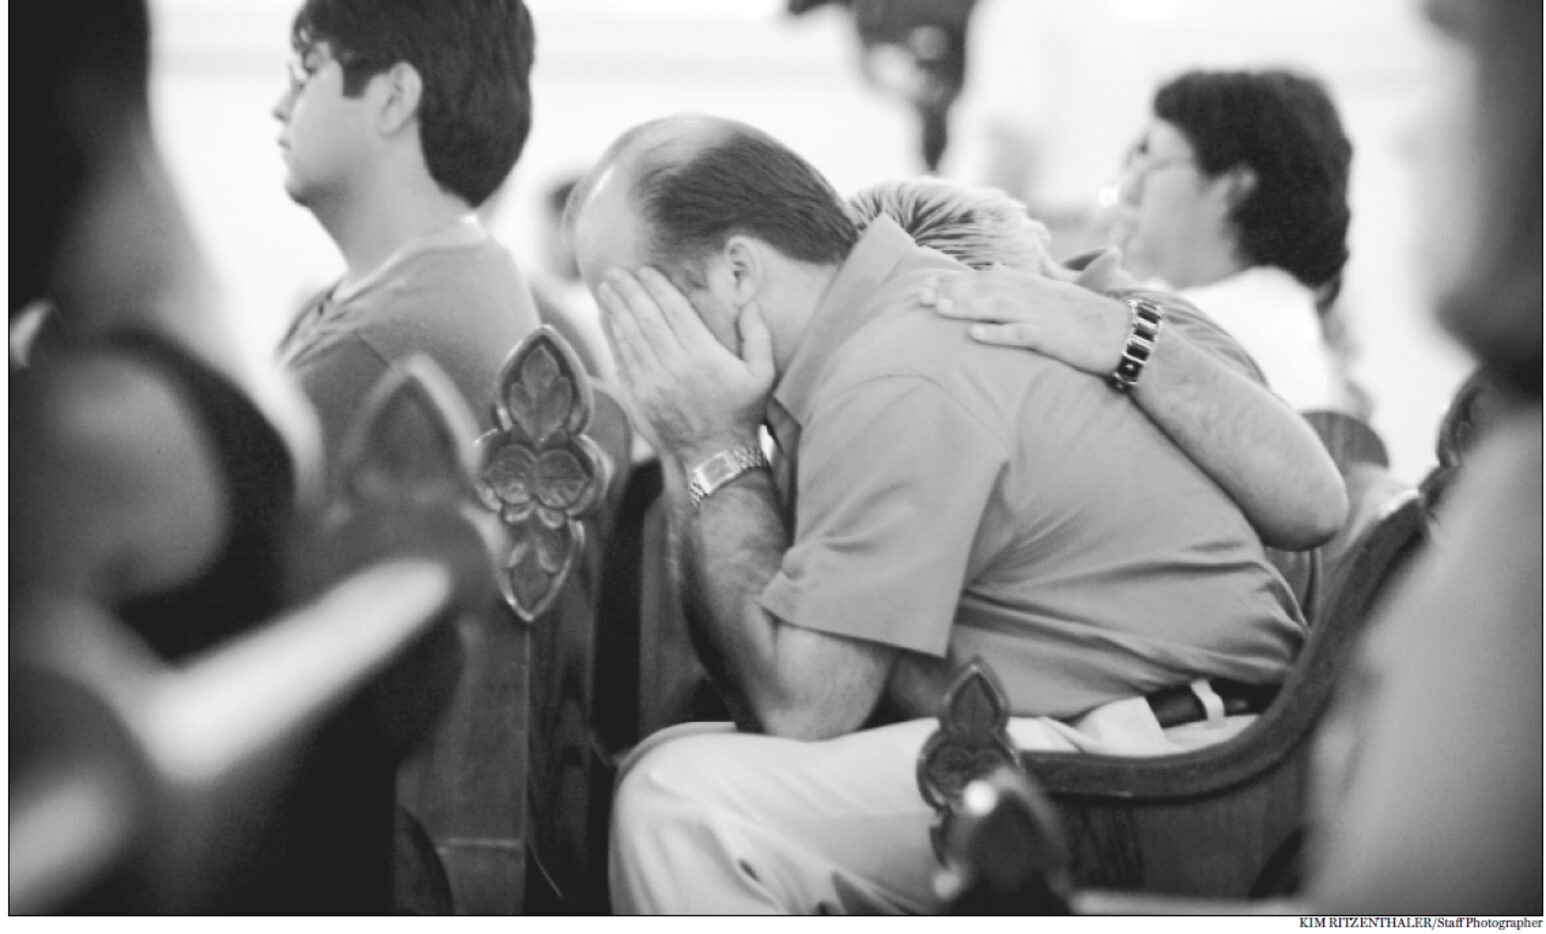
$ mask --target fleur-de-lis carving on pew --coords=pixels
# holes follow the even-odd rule
[[[584,548],[585,529],[580,520],[599,503],[612,475],[609,458],[585,433],[592,416],[594,395],[576,354],[556,331],[546,324],[515,346],[498,376],[494,417],[497,426],[478,439],[478,493],[486,505],[500,516],[511,538],[509,552],[502,557],[499,583],[507,603],[524,621],[531,622],[552,606]]]
[[[926,802],[937,811],[931,834],[936,853],[942,856],[949,823],[959,806],[965,789],[972,782],[986,777],[1001,767],[1023,770],[1018,754],[1007,732],[1009,705],[1006,693],[995,674],[981,658],[975,658],[962,669],[944,695],[939,716],[940,729],[931,735],[920,752],[916,772],[919,789]]]

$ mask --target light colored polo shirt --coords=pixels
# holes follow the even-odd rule
[[[882,217],[870,225],[831,285],[774,393],[772,427],[782,451],[793,456],[794,541],[761,598],[763,608],[795,626],[892,645],[957,666],[981,654],[1005,682],[1015,714],[1069,717],[1103,703],[1204,677],[1224,676],[1255,683],[1281,682],[1305,635],[1305,625],[1285,584],[1267,560],[1257,537],[1233,503],[1126,398],[1092,376],[1040,355],[971,342],[964,323],[941,317],[915,303],[916,290],[931,273],[964,268],[941,254],[917,247],[894,222]]]

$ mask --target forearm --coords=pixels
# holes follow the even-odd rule
[[[761,607],[763,593],[779,572],[792,542],[771,476],[760,468],[725,474],[736,458],[711,463],[717,486],[694,508],[687,492],[687,471],[755,443],[775,379],[771,337],[754,301],[742,308],[737,320],[739,348],[733,352],[705,327],[688,300],[658,270],[642,269],[637,277],[612,269],[597,291],[608,333],[637,418],[663,459],[675,567],[693,641],[708,672],[724,693],[738,724],[744,729],[803,739],[827,738],[855,728],[875,705],[896,649],[789,623]]]
[[[1347,496],[1341,476],[1314,430],[1285,403],[1261,385],[1225,365],[1174,329],[1161,332],[1154,352],[1131,395],[1134,403],[1182,450],[1232,498],[1266,545],[1299,550],[1321,544],[1339,529],[1347,512]]]
[[[690,631],[705,667],[723,693],[740,729],[802,740],[826,739],[856,730],[874,709],[897,653],[891,645],[844,637],[791,624],[761,607],[762,594],[778,572],[790,540],[771,477],[764,471],[753,471],[714,493],[694,511],[679,481],[671,496],[675,549]]]
[[[776,621],[760,607],[759,597],[777,572],[790,538],[782,520],[772,477],[764,470],[749,471],[714,493],[695,509],[687,495],[685,471],[679,466],[667,465],[664,485],[670,508],[670,538],[676,574],[690,633],[698,655],[741,729],[760,733],[766,727],[758,711],[776,683]]]

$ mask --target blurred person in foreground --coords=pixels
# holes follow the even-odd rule
[[[1162,723],[1146,695],[1165,689],[1271,694],[1304,637],[1303,619],[1248,523],[1223,492],[1114,389],[1052,360],[1027,367],[1025,355],[971,342],[965,324],[935,316],[913,298],[928,274],[965,268],[935,251],[921,249],[888,217],[859,230],[828,183],[805,161],[754,127],[713,117],[681,116],[642,124],[619,137],[574,196],[569,218],[582,273],[598,298],[628,394],[663,461],[671,525],[695,646],[737,722],[685,725],[646,739],[623,766],[613,815],[612,896],[622,912],[932,911],[941,906],[930,886],[929,814],[912,769],[951,676],[974,655],[992,656],[1012,701],[1011,732],[1023,746],[1147,755],[1219,742],[1251,721],[1250,706]],[[778,449],[776,466],[762,458],[758,428],[766,419]]]
[[[289,196],[312,212],[343,254],[347,272],[298,312],[281,343],[281,357],[319,411],[329,464],[364,398],[393,363],[417,353],[427,354],[445,371],[486,429],[491,426],[494,380],[508,352],[539,323],[530,291],[508,251],[482,226],[475,211],[496,192],[516,164],[530,129],[532,106],[529,82],[535,43],[532,21],[522,0],[386,0],[307,0],[294,18],[290,85],[274,107]]]
[[[276,612],[284,603],[284,550],[296,510],[316,504],[316,427],[299,394],[240,353],[153,138],[148,99],[149,20],[140,0],[63,2],[40,7],[28,31],[31,90],[14,101],[11,127],[29,142],[13,152],[13,170],[28,183],[14,189],[11,315],[41,299],[52,309],[26,369],[11,372],[11,607],[27,599],[66,595],[99,605],[136,632],[159,656],[175,662],[205,650]],[[13,632],[26,624],[23,611],[13,618]]]
[[[1427,0],[1422,6],[1448,46],[1444,92],[1418,133],[1424,205],[1445,222],[1424,226],[1424,258],[1441,323],[1475,355],[1505,400],[1446,498],[1445,535],[1375,618],[1317,754],[1316,803],[1319,820],[1305,896],[1316,910],[1330,913],[1541,914],[1542,910],[1542,214],[1542,113],[1540,89],[1542,5],[1512,0]]]
[[[51,850],[18,854],[80,913],[162,910],[165,876],[187,852],[200,854],[196,878],[170,880],[191,906],[258,912],[345,902],[358,869],[335,858],[358,849],[348,803],[366,799],[357,747],[313,751],[306,769],[279,775],[266,760],[237,779],[202,763],[230,761],[167,725],[210,716],[239,725],[263,698],[222,699],[216,711],[187,709],[182,673],[258,629],[290,605],[289,561],[297,533],[321,502],[316,426],[299,392],[239,350],[154,139],[148,96],[150,21],[143,0],[66,0],[37,7],[28,18],[28,91],[12,100],[11,128],[28,141],[12,153],[12,169],[27,183],[13,188],[11,314],[41,299],[53,309],[26,366],[10,374],[10,760],[13,841],[25,838],[18,821],[42,821]],[[186,805],[208,787],[231,787],[243,781],[240,801],[214,815]],[[202,843],[213,827],[221,828],[222,845]]]

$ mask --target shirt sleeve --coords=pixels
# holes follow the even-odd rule
[[[1197,307],[1172,293],[1147,290],[1136,290],[1132,293],[1156,302],[1163,308],[1166,316],[1165,325],[1173,328],[1186,336],[1192,343],[1210,354],[1222,363],[1258,384],[1267,385],[1264,373],[1243,345]]]
[[[944,655],[962,589],[973,569],[968,568],[984,511],[1008,462],[1007,443],[939,385],[921,377],[884,377],[853,387],[819,408],[803,431],[798,454],[795,538],[778,572],[762,594],[762,607],[786,622],[804,628],[883,643],[936,656]]]

